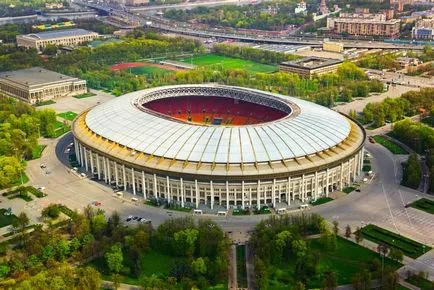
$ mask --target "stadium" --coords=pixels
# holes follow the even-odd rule
[[[182,85],[153,88],[127,94],[102,104],[82,113],[74,120],[72,128],[77,161],[94,178],[147,199],[154,198],[185,206],[228,209],[232,206],[246,207],[267,205],[280,207],[316,199],[352,184],[360,173],[363,165],[363,148],[365,133],[362,127],[348,117],[319,105],[300,99],[252,89],[212,84],[200,85]]]

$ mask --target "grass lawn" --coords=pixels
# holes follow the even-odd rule
[[[91,97],[96,95],[92,93],[87,93],[83,94],[74,96],[73,97],[77,99],[79,99]]]
[[[372,167],[370,164],[365,164],[367,165],[363,165],[362,170],[363,172],[367,172],[371,171]]]
[[[409,206],[426,212],[432,214],[434,214],[434,201],[424,198],[422,198],[410,204],[409,205]]]
[[[244,69],[249,71],[253,73],[260,72],[266,73],[270,73],[278,71],[277,67],[273,65],[262,64],[248,60],[238,59],[240,58],[234,58],[212,54],[204,54],[206,55],[195,56],[187,58],[181,59],[179,60],[189,64],[191,63],[200,66],[209,66],[213,65],[220,66],[227,69]]]
[[[328,197],[321,197],[316,200],[311,202],[312,205],[315,206],[329,202],[333,200],[332,198]]]
[[[234,209],[232,213],[233,216],[249,215],[250,215],[250,211],[249,210],[241,209]]]
[[[418,287],[423,290],[432,290],[434,286],[434,282],[432,282],[424,278],[415,275],[405,280],[405,281],[413,285]]]
[[[352,277],[363,269],[368,269],[374,259],[380,259],[379,254],[338,236],[337,241],[337,248],[335,252],[326,251],[320,240],[316,239],[308,240],[309,251],[314,251],[320,254],[320,261],[318,267],[318,274],[311,277],[306,285],[306,289],[321,288],[322,273],[330,271],[336,272],[337,281],[338,285],[347,284],[351,284]],[[295,272],[295,261],[288,261],[288,262],[273,266],[272,273],[270,279],[270,285],[269,289],[277,290],[290,289],[289,285],[293,286],[297,280]],[[402,264],[386,258],[385,265],[398,269]],[[372,272],[373,279],[377,278]]]
[[[14,214],[8,215],[4,215],[7,210],[8,209],[1,208],[0,211],[0,228],[3,227],[7,226],[12,224],[13,220],[17,219],[17,218]]]
[[[45,149],[46,145],[38,145],[32,152],[32,160],[40,158],[44,149]]]
[[[36,103],[36,106],[43,106],[57,103],[53,100],[46,100],[48,101],[44,101]]]
[[[343,192],[348,194],[355,190],[357,188],[353,187],[347,187],[343,189]]]
[[[175,258],[155,251],[153,251],[143,255],[142,263],[142,274],[149,276],[153,274],[160,276],[168,276],[175,262]],[[107,267],[104,257],[101,257],[89,262],[89,265],[93,266],[101,273],[104,280],[111,280],[111,276]],[[125,283],[135,285],[139,285],[139,277],[137,277],[132,273],[124,274],[126,273],[121,273],[121,283]]]
[[[142,67],[137,67],[125,69],[125,71],[127,71],[135,75],[144,75],[148,76],[157,75],[165,76],[166,75],[170,75],[175,73],[175,71],[173,71],[157,67],[147,66],[140,66]]]
[[[71,121],[73,121],[77,115],[77,113],[70,111],[66,111],[68,112],[63,112],[56,115],[64,119]]]
[[[171,204],[170,206],[166,206],[165,209],[170,210],[178,211],[183,212],[191,212],[192,210],[192,208],[188,207],[183,207],[179,205]]]
[[[55,126],[55,133],[54,138],[56,138],[70,131],[70,127],[63,123],[59,121],[56,121]]]
[[[240,246],[236,246],[236,250],[237,276],[238,287],[241,288],[247,288],[247,280],[246,259],[246,249],[245,245],[238,245]]]
[[[376,243],[383,243],[390,247],[393,247],[399,249],[407,256],[412,258],[416,258],[420,256],[431,249],[430,247],[422,244],[410,239],[374,225],[370,224],[362,228],[362,234],[365,239],[370,240]]]
[[[408,152],[400,146],[397,144],[389,140],[382,136],[378,135],[374,136],[373,137],[373,138],[376,142],[380,144],[386,148],[391,152],[394,154],[408,154]]]
[[[270,208],[267,206],[262,206],[259,210],[257,209],[258,208],[254,209],[253,213],[256,215],[261,214],[271,214]]]

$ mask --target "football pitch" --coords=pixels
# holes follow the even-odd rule
[[[270,73],[278,71],[278,67],[271,65],[263,64],[247,60],[236,58],[227,57],[214,54],[208,54],[204,55],[196,56],[180,59],[180,61],[190,64],[194,64],[200,66],[209,66],[213,65],[217,66],[221,66],[226,69],[244,69],[253,73],[260,72],[266,73]]]

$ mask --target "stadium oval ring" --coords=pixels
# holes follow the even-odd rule
[[[228,209],[232,206],[248,207],[265,205],[282,207],[291,205],[296,199],[304,203],[351,185],[362,171],[364,151],[363,145],[366,137],[364,129],[349,117],[319,105],[297,98],[252,89],[212,84],[199,85],[193,84],[161,87],[133,92],[109,101],[82,113],[74,121],[72,127],[77,162],[95,178],[147,199],[154,198],[183,206],[204,207],[215,209]],[[146,104],[156,101],[190,96],[209,97],[221,97],[234,99],[234,103],[245,102],[280,110],[284,116],[274,120],[252,124],[235,125],[227,124],[196,123],[177,119],[172,116],[146,108]]]

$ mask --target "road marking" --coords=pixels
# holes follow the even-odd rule
[[[383,193],[389,210],[392,221],[393,224],[399,235],[400,233],[400,232],[397,226],[396,225],[393,215],[390,205],[388,200],[387,195],[385,191],[383,183],[381,183]]]

